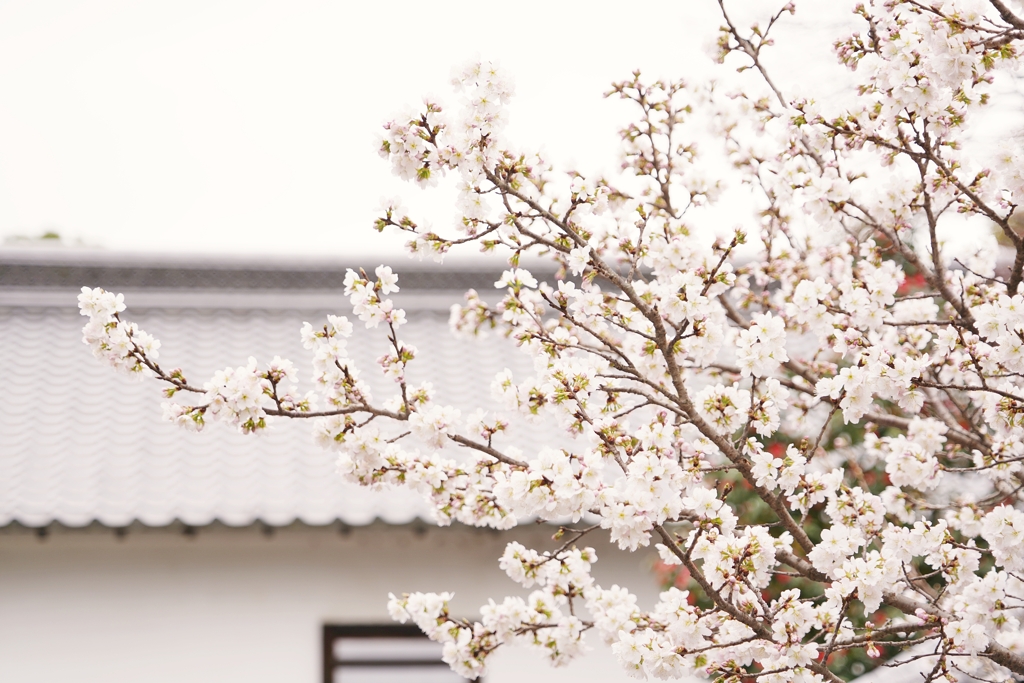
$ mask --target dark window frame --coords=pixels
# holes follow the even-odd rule
[[[323,683],[334,683],[334,672],[338,667],[349,666],[432,666],[448,668],[447,664],[440,660],[422,660],[412,659],[390,660],[339,660],[335,658],[334,644],[338,638],[406,638],[422,640],[427,638],[416,625],[386,624],[350,625],[324,624],[322,630]]]

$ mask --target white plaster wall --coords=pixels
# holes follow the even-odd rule
[[[0,530],[0,680],[4,683],[196,683],[236,681],[251,683],[318,683],[321,679],[320,627],[325,623],[387,623],[387,592],[456,590],[455,609],[471,617],[487,599],[518,592],[496,564],[509,535],[458,527],[448,529],[377,526],[354,528],[345,536],[335,528],[296,527],[278,530],[268,537],[256,529],[205,528],[191,538],[173,530],[132,530],[122,539],[105,529],[57,530],[42,540],[25,531]],[[563,669],[550,669],[539,652],[512,650],[494,655],[487,683],[562,681],[617,681],[629,679],[595,636],[593,653]],[[638,593],[643,607],[652,605],[658,591],[649,569],[650,555],[620,553],[593,538],[600,559],[594,570],[600,584],[625,583]],[[551,548],[550,527],[530,527],[515,533],[524,543],[539,548]]]

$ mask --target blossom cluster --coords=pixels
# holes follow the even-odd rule
[[[388,608],[391,616],[400,622],[413,621],[429,638],[443,644],[443,660],[451,665],[455,672],[467,678],[476,678],[485,671],[487,657],[500,645],[518,642],[543,651],[554,666],[564,665],[586,650],[582,636],[587,627],[579,617],[565,611],[568,599],[564,594],[541,589],[531,592],[527,598],[507,597],[499,604],[492,600],[481,609],[481,621],[475,622],[454,619],[449,613],[448,604],[452,597],[452,593],[414,593],[397,597],[391,593]],[[580,552],[576,551],[577,563],[587,563],[579,558]],[[574,595],[576,587],[568,584]]]
[[[123,322],[118,315],[125,310],[124,295],[111,293],[99,288],[82,287],[78,300],[81,314],[90,318],[83,330],[83,341],[88,344],[94,356],[119,371],[141,378],[149,371],[143,358],[156,360],[161,343],[139,328],[135,323]]]

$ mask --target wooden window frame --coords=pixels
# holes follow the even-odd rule
[[[440,660],[405,659],[387,660],[339,660],[335,657],[334,644],[338,638],[404,638],[427,639],[419,628],[414,625],[388,624],[350,625],[324,624],[322,630],[323,683],[334,683],[334,672],[338,667],[349,666],[432,666],[448,668],[447,664]]]

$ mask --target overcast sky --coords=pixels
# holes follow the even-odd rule
[[[498,4],[473,1],[363,3],[222,1],[128,2],[50,0],[2,3],[0,13],[0,237],[58,231],[63,237],[113,249],[305,254],[382,252],[395,244],[369,229],[380,197],[402,194],[447,228],[452,214],[444,194],[425,204],[422,191],[398,181],[376,153],[374,139],[382,121],[428,92],[453,101],[448,83],[452,66],[478,56],[497,60],[513,74],[517,89],[510,133],[520,146],[538,145],[558,166],[608,170],[617,164],[616,128],[627,116],[622,104],[601,99],[610,82],[639,67],[654,77],[703,77],[711,66],[705,50],[719,22],[715,0],[568,3],[550,0]],[[825,62],[832,34],[805,19],[790,30],[803,43],[803,59],[783,77],[796,80]],[[807,0],[804,15],[846,3],[842,0]]]

